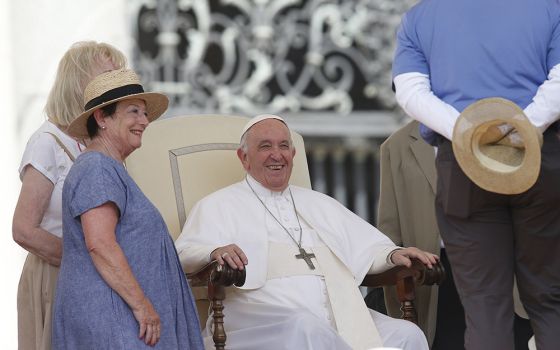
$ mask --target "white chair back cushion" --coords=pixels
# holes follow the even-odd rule
[[[239,145],[240,133],[249,118],[223,115],[199,115],[167,118],[151,123],[143,135],[142,146],[130,155],[126,161],[127,170],[145,194],[160,211],[174,240],[178,237],[193,205],[203,197],[219,189],[244,179],[245,172],[236,154]],[[290,183],[304,187],[311,188],[303,139],[299,134],[292,132],[292,137],[296,151],[293,171]]]

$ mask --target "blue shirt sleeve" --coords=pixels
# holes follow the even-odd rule
[[[547,67],[549,72],[556,65],[560,64],[560,10],[559,1],[557,1],[557,5],[552,8],[556,11],[550,15],[553,15],[555,25],[553,29],[551,39],[547,56]]]
[[[414,22],[412,18],[415,12],[411,11],[404,15],[400,26],[397,33],[397,45],[392,68],[393,79],[397,75],[405,73],[416,72],[429,75],[429,66],[426,58],[420,47],[419,39],[416,34],[416,30],[413,24]]]
[[[79,172],[75,178],[77,179],[70,190],[69,206],[72,217],[77,217],[89,210],[100,206],[108,202],[113,202],[119,208],[119,216],[122,216],[126,208],[126,202],[127,190],[125,182],[122,180],[115,166],[107,159],[103,159],[104,156],[100,155],[96,157],[89,157],[87,161],[78,165],[77,169]]]

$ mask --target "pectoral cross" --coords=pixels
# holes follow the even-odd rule
[[[312,262],[311,259],[311,258],[315,258],[315,256],[312,252],[311,254],[308,253],[304,250],[305,249],[300,247],[299,250],[300,254],[295,255],[296,259],[303,259],[307,264],[310,269],[314,271],[315,267]]]

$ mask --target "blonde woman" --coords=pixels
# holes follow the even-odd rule
[[[47,119],[31,137],[28,142],[22,158],[19,170],[22,186],[13,219],[13,239],[29,253],[23,268],[18,290],[18,333],[19,349],[51,349],[51,324],[53,299],[62,253],[62,187],[67,174],[74,160],[84,148],[83,143],[66,134],[67,127],[83,110],[83,91],[88,83],[96,76],[106,71],[126,67],[126,58],[120,51],[108,44],[88,41],[75,43],[64,55],[59,64],[54,84],[49,94],[45,108]]]

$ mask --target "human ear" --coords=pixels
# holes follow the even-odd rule
[[[101,109],[97,109],[92,114],[99,128],[103,129],[105,124],[105,116],[102,110]]]
[[[242,148],[238,148],[237,151],[237,155],[243,166],[245,170],[248,170],[248,166],[247,153],[242,150]]]

